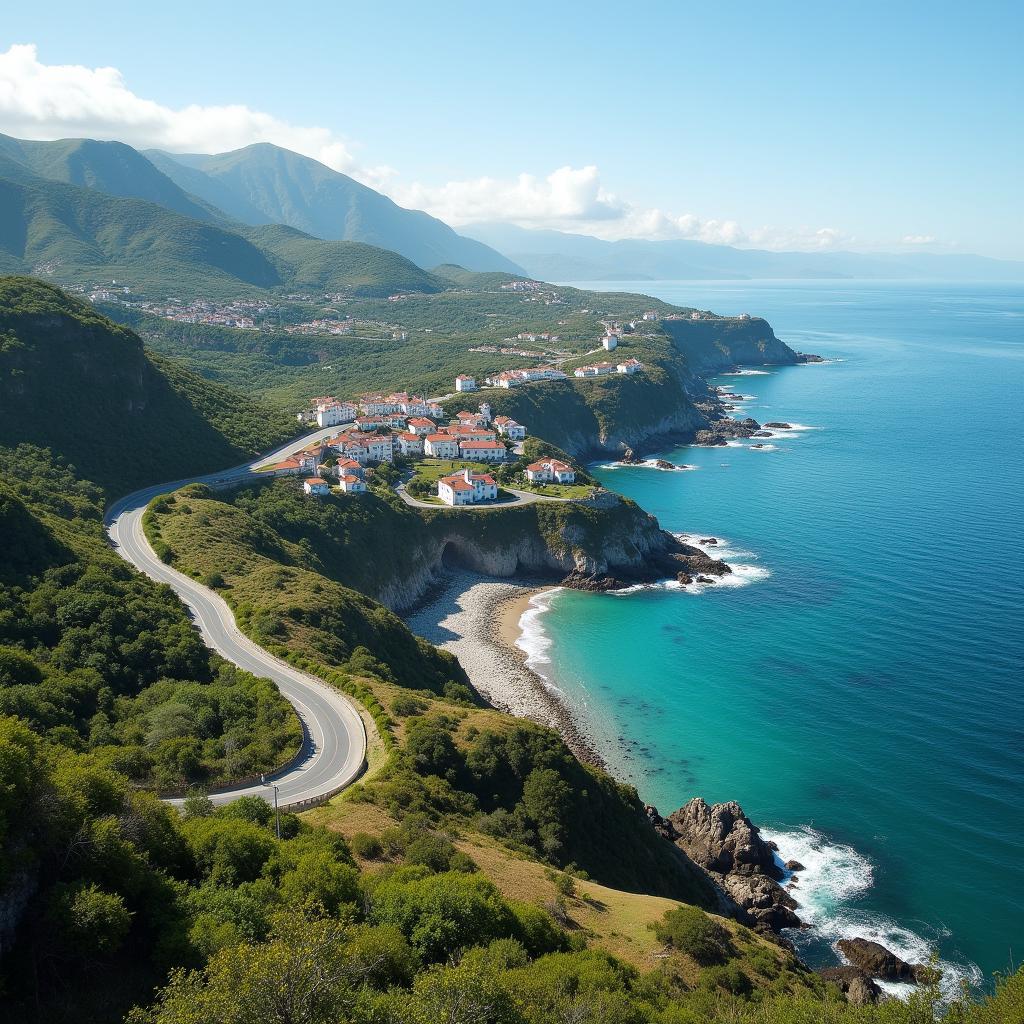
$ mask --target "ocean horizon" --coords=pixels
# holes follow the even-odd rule
[[[646,454],[688,466],[677,472],[600,462],[592,470],[602,484],[637,501],[669,529],[730,563],[735,571],[721,583],[686,587],[671,583],[606,595],[557,589],[536,598],[521,622],[528,664],[560,693],[617,775],[666,815],[693,796],[738,801],[787,857],[806,865],[793,891],[812,930],[791,936],[812,966],[834,962],[836,940],[857,935],[879,940],[909,961],[939,955],[947,991],[1013,968],[1024,914],[1024,645],[1021,607],[1023,456],[1019,440],[1024,379],[1024,287],[908,282],[615,282],[615,287],[721,313],[762,315],[791,347],[825,356],[825,364],[753,368],[711,379],[745,396],[733,414],[789,424],[770,439],[735,442],[723,448],[669,447]]]

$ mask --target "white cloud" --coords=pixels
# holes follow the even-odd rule
[[[715,244],[820,251],[850,244],[854,239],[831,227],[784,229],[767,226],[746,230],[733,219],[705,219],[691,213],[676,215],[654,208],[644,208],[623,200],[603,186],[597,166],[589,165],[583,168],[561,167],[545,177],[522,173],[515,179],[503,180],[489,177],[449,182],[441,186],[389,184],[388,193],[404,206],[422,209],[456,226],[485,221],[504,221],[528,228],[545,228],[589,234],[608,239],[692,239]]]
[[[35,45],[13,45],[0,56],[0,130],[22,138],[43,139],[82,137],[122,141],[139,148],[160,148],[175,152],[219,153],[258,142],[270,142],[314,158],[370,184],[380,184],[392,172],[387,168],[361,167],[347,142],[326,128],[293,125],[270,114],[240,104],[207,106],[195,104],[176,109],[142,98],[130,90],[116,67],[90,68],[79,65],[48,65],[40,62]]]
[[[911,246],[930,245],[937,242],[936,237],[931,235],[911,235],[904,235],[901,240],[902,244]]]

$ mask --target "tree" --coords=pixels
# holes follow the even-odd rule
[[[51,903],[51,919],[64,943],[80,955],[114,953],[120,948],[130,929],[132,916],[120,895],[104,891],[92,884],[60,885],[54,892]]]

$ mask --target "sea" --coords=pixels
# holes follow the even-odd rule
[[[805,866],[792,890],[811,929],[791,936],[812,966],[836,963],[835,941],[852,935],[876,939],[909,961],[938,957],[949,993],[964,981],[983,986],[1024,958],[1024,286],[890,282],[645,282],[617,282],[614,287],[721,313],[763,315],[791,347],[825,356],[824,364],[750,368],[711,379],[745,396],[733,415],[787,423],[790,428],[723,448],[671,447],[651,454],[690,468],[674,471],[600,463],[592,471],[604,485],[639,502],[667,528],[731,563],[733,574],[716,585],[654,585],[609,595],[555,589],[536,599],[521,623],[528,662],[573,709],[617,775],[666,815],[697,794],[710,802],[736,800],[782,852]]]

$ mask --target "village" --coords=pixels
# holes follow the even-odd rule
[[[275,475],[305,476],[303,487],[306,494],[317,496],[329,494],[333,488],[340,493],[357,495],[367,492],[368,469],[402,461],[413,464],[419,461],[503,465],[519,454],[528,429],[508,416],[494,416],[488,402],[480,403],[476,412],[462,410],[446,424],[440,400],[402,393],[363,395],[351,402],[324,395],[313,400],[309,411],[298,416],[323,428],[340,427],[338,433],[326,435],[289,458],[265,468]],[[476,466],[451,465],[453,471],[436,479],[436,498],[445,505],[460,506],[498,500],[499,484],[490,472],[478,472]],[[574,484],[576,471],[560,460],[548,459],[529,464],[524,472],[528,484]],[[406,499],[411,505],[423,502],[410,494]]]

